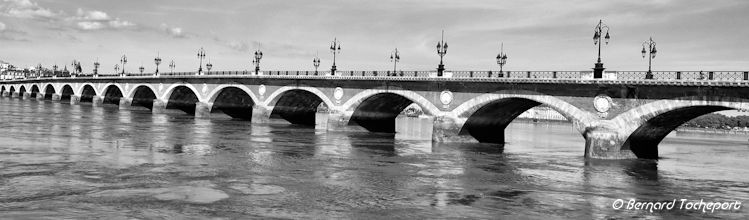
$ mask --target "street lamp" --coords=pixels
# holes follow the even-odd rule
[[[157,56],[154,60],[156,66],[155,75],[157,75],[158,77],[159,70],[158,68],[162,60],[157,52]]]
[[[498,75],[498,77],[503,77],[503,67],[506,63],[507,61],[507,57],[505,53],[503,51],[503,43],[501,43],[501,48],[500,53],[496,56],[497,63],[500,67],[500,71]]]
[[[120,74],[125,75],[125,65],[127,62],[127,58],[124,54],[121,58],[121,60],[120,60],[122,64],[122,73]]]
[[[119,65],[120,64],[115,64],[114,67],[115,73],[118,73],[120,68]]]
[[[396,47],[395,49],[391,54],[390,59],[394,64],[394,70],[392,75],[394,76],[398,76],[396,74],[396,70],[397,70],[396,66],[400,59],[399,51]]]
[[[602,62],[601,64],[601,48],[602,44],[600,41],[600,39],[604,29],[605,29],[606,33],[605,37],[604,35],[604,40],[605,44],[608,44],[609,42],[610,37],[609,32],[609,27],[603,23],[602,24],[602,20],[599,20],[599,23],[595,28],[594,36],[593,37],[594,45],[598,45],[598,56],[597,63],[595,63],[594,72],[594,78],[602,78],[604,69],[603,64]]]
[[[437,76],[439,77],[443,76],[443,73],[445,69],[444,67],[443,60],[444,55],[446,55],[448,47],[447,43],[444,40],[444,30],[442,30],[442,38],[440,42],[438,42],[437,47],[436,45],[438,55],[440,56],[440,64],[438,65],[437,72]]]
[[[654,59],[656,55],[657,52],[656,47],[656,42],[653,41],[651,36],[650,39],[646,41],[643,42],[643,48],[641,52],[644,59],[646,55],[649,51],[649,57],[648,55],[649,61],[648,66],[648,70],[646,74],[646,79],[653,79],[653,75],[651,69],[652,59]]]
[[[173,70],[176,66],[173,60],[170,62],[169,68],[170,66],[170,73],[173,73]]]
[[[210,59],[209,59],[206,65],[207,72],[210,73],[210,69],[211,70],[213,66],[210,62]]]
[[[331,43],[330,49],[333,55],[333,62],[331,70],[331,75],[333,76],[335,75],[336,67],[336,54],[341,52],[340,41],[337,41],[337,38],[334,38],[334,42],[333,40]]]
[[[98,59],[97,57],[97,61],[94,62],[94,70],[93,72],[94,76],[98,75],[98,69],[100,65],[99,61],[98,63]]]
[[[198,75],[201,75],[202,71],[202,61],[205,57],[205,50],[201,47],[197,54],[197,56],[199,59],[199,64]]]
[[[261,60],[263,55],[262,51],[258,49],[254,52],[253,63],[255,66],[255,75],[258,75],[259,71],[260,67],[259,69],[260,60]]]
[[[142,65],[139,67],[139,70],[142,75],[145,69]]]
[[[314,75],[318,75],[318,67],[320,66],[320,62],[321,62],[319,57],[316,55],[317,56],[313,58],[313,64],[315,68],[315,72]]]

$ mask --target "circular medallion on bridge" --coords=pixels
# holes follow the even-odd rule
[[[260,85],[258,89],[258,92],[261,96],[265,94],[264,93],[266,92],[266,89],[264,85]]]
[[[609,96],[605,95],[599,95],[594,98],[594,107],[598,112],[603,113],[608,112],[608,111],[611,107],[611,99]]]
[[[453,98],[453,93],[448,90],[444,90],[446,91],[442,91],[440,95],[440,100],[443,105],[448,105],[452,102]]]
[[[343,98],[344,93],[343,89],[340,87],[336,87],[333,94],[335,99],[337,103],[340,103],[342,96]]]
[[[201,91],[202,93],[206,93],[207,89],[207,84],[204,83],[202,86],[202,90]]]

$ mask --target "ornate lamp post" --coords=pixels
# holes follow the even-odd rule
[[[210,59],[209,59],[206,65],[207,72],[210,73],[210,69],[211,70],[213,66],[210,62]]]
[[[205,50],[201,47],[197,54],[197,56],[199,59],[199,67],[197,75],[201,75],[202,71],[202,61],[205,57]]]
[[[505,53],[503,51],[503,44],[502,42],[500,53],[496,56],[497,63],[500,67],[500,71],[498,75],[498,77],[503,77],[503,67],[506,63],[507,61],[507,57]]]
[[[173,70],[176,66],[173,60],[170,62],[169,68],[170,66],[170,73],[173,73]]]
[[[600,42],[601,36],[605,28],[606,34],[604,40],[605,44],[608,44],[609,42],[610,37],[609,32],[609,27],[603,23],[602,24],[602,20],[599,20],[599,24],[595,27],[594,31],[593,42],[594,40],[594,45],[598,45],[598,56],[597,63],[595,63],[594,72],[594,78],[602,78],[604,69],[603,64],[602,62],[601,64],[601,49],[602,43]]]
[[[333,55],[333,63],[331,69],[331,75],[335,76],[336,66],[336,54],[341,52],[340,41],[337,41],[337,38],[334,38],[334,42],[333,40],[331,43],[330,49]]]
[[[395,49],[391,54],[390,59],[394,64],[394,70],[392,76],[396,76],[397,66],[398,61],[399,63],[400,57],[399,52],[397,48],[395,48]]]
[[[646,55],[649,51],[649,57],[648,55],[649,61],[648,66],[648,70],[646,74],[646,79],[653,79],[653,75],[651,69],[652,59],[654,59],[657,53],[656,44],[657,43],[652,40],[651,36],[650,39],[646,41],[643,42],[643,48],[641,52],[644,59]]]
[[[158,68],[162,60],[157,52],[157,56],[154,60],[156,66],[155,75],[158,76],[159,70]]]
[[[139,67],[139,70],[142,75],[145,69],[142,65]]]
[[[263,55],[262,51],[258,49],[254,52],[253,63],[255,66],[255,75],[258,75],[259,71],[260,67],[259,69],[260,60],[261,60]]]
[[[93,75],[96,76],[98,75],[98,69],[100,65],[99,61],[98,63],[98,59],[97,57],[97,61],[95,61],[93,65],[94,65],[94,68]]]
[[[115,73],[118,73],[120,68],[118,64],[115,64],[114,67]]]
[[[447,43],[444,40],[444,29],[442,32],[442,38],[440,42],[438,42],[437,47],[436,45],[438,55],[440,56],[440,64],[438,65],[437,72],[437,76],[439,77],[443,76],[443,73],[445,69],[444,66],[443,61],[443,57],[446,55],[448,47]]]
[[[320,62],[321,62],[318,56],[316,55],[317,56],[313,58],[313,64],[315,68],[315,74],[313,75],[318,75],[318,67],[320,66]]]
[[[121,75],[123,75],[124,77],[125,73],[125,65],[127,62],[127,58],[124,54],[121,58],[121,60],[120,60],[122,64],[122,71]]]

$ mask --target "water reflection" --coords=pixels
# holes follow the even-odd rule
[[[115,106],[95,107],[89,105],[75,106],[48,101],[44,102],[0,99],[0,115],[7,134],[0,137],[0,193],[0,212],[7,213],[12,210],[18,218],[88,218],[79,214],[94,212],[94,216],[126,216],[130,218],[159,218],[139,210],[146,210],[180,217],[174,210],[182,210],[186,207],[196,211],[194,218],[241,218],[250,215],[259,218],[439,219],[444,218],[493,219],[499,218],[586,219],[645,216],[656,218],[705,217],[699,213],[662,213],[624,212],[611,209],[612,200],[631,198],[657,200],[678,198],[749,199],[749,176],[745,138],[688,136],[671,136],[661,148],[665,159],[658,161],[604,161],[583,159],[584,140],[568,125],[511,124],[508,130],[508,143],[504,145],[441,143],[393,140],[393,135],[362,132],[325,132],[286,123],[254,124],[229,118],[199,119],[183,114],[153,114],[144,110],[120,110]],[[709,216],[735,218],[746,216],[746,210],[732,213],[721,213]],[[31,206],[40,208],[28,211]]]

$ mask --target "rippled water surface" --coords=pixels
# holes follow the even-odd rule
[[[0,103],[0,219],[72,219],[93,218],[116,219],[210,219],[262,218],[321,219],[431,219],[456,218],[481,219],[580,219],[643,216],[659,218],[720,218],[747,219],[748,213],[745,209],[704,214],[696,211],[664,211],[658,212],[613,210],[612,204],[617,198],[656,201],[678,199],[749,202],[749,146],[746,135],[671,134],[661,145],[661,161],[588,161],[583,158],[584,138],[567,124],[541,124],[513,123],[506,132],[508,143],[504,146],[476,144],[443,144],[394,140],[392,135],[363,132],[322,132],[309,128],[278,123],[263,125],[217,117],[207,120],[180,114],[153,115],[147,110],[118,110],[116,106],[99,107],[3,98]]]

